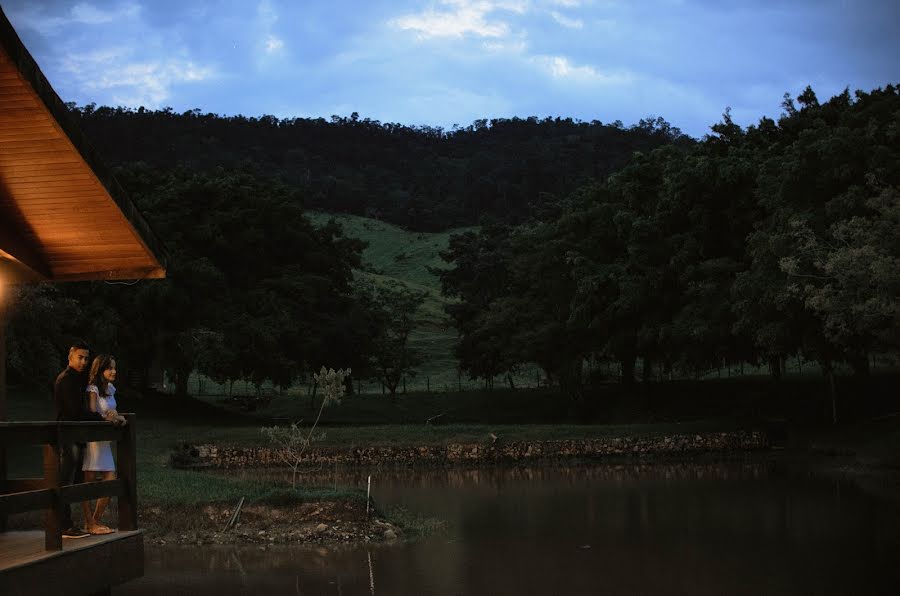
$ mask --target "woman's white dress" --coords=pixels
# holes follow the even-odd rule
[[[115,463],[113,457],[111,445],[110,441],[87,442],[83,463],[83,471],[115,471]],[[96,411],[103,415],[108,411],[117,408],[115,397],[115,387],[110,383],[107,390],[110,395],[104,396],[99,396],[98,388],[94,385],[89,385],[86,391],[97,393],[98,395]]]

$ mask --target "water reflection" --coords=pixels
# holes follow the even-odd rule
[[[372,474],[373,494],[381,507],[402,506],[410,511],[449,520],[451,531],[414,544],[334,550],[291,547],[147,548],[146,577],[120,593],[190,593],[245,594],[253,592],[312,594],[496,594],[700,593],[765,594],[890,592],[900,581],[895,561],[900,549],[900,515],[892,504],[872,500],[854,488],[763,462],[718,464],[650,464],[483,469],[320,471],[317,477],[304,479],[317,484],[364,487],[367,475]],[[276,471],[244,471],[245,475],[280,474]]]

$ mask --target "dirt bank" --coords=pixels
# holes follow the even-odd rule
[[[242,505],[238,519],[231,528],[224,530],[236,508],[236,504],[211,503],[194,506],[146,506],[139,511],[139,526],[145,530],[147,542],[158,545],[175,544],[326,544],[389,542],[406,537],[406,531],[398,525],[387,521],[384,516],[373,511],[367,516],[364,503],[357,500],[337,500],[278,505],[255,503]]]

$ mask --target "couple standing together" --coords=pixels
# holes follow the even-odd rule
[[[115,388],[112,382],[116,377],[116,361],[111,355],[98,355],[93,361],[88,374],[89,348],[84,342],[76,342],[68,350],[68,367],[58,375],[54,388],[54,399],[58,421],[106,421],[125,426],[126,420],[116,411]],[[115,467],[110,441],[64,444],[60,446],[60,484],[70,484],[100,480],[112,480],[116,478]],[[64,505],[62,515],[63,538],[80,538],[95,534],[108,534],[114,531],[100,522],[109,501],[109,496],[97,500],[94,508],[89,501],[82,502],[85,529],[75,526],[72,518],[71,505]]]

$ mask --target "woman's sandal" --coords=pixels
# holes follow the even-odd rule
[[[87,529],[88,532],[92,535],[105,535],[110,534],[116,531],[102,524],[98,524]]]

